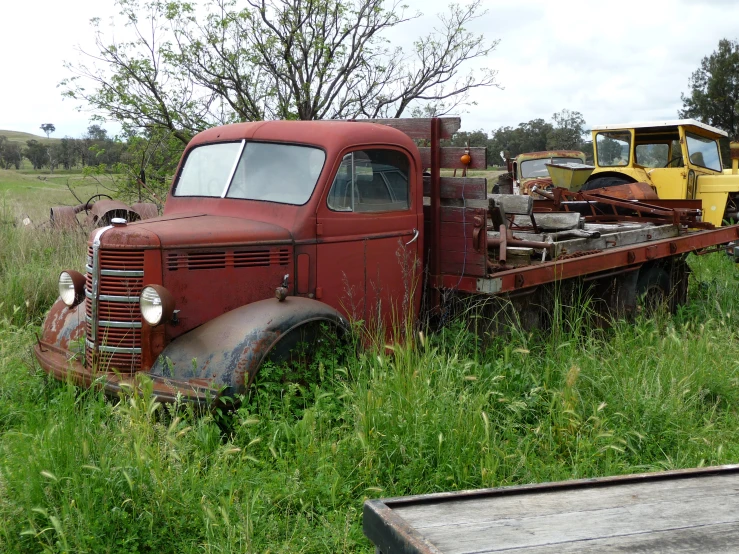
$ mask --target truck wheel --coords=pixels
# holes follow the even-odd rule
[[[638,302],[644,312],[649,316],[653,315],[664,305],[668,302],[671,295],[670,278],[667,272],[662,268],[654,266],[640,270],[640,274],[637,282],[636,289]]]
[[[583,191],[588,191],[596,189],[616,186],[634,182],[627,177],[608,175],[606,176],[596,177],[586,182],[580,190]]]

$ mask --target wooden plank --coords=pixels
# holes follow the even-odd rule
[[[431,118],[387,118],[385,119],[357,119],[353,121],[383,124],[399,130],[403,132],[413,139],[430,139],[431,131]],[[440,124],[441,131],[440,138],[445,139],[450,139],[458,131],[461,126],[461,117],[440,117]]]
[[[454,199],[459,198],[483,200],[487,198],[487,178],[448,177],[440,177],[440,199]],[[431,191],[431,180],[430,176],[424,176],[423,181],[423,195],[429,198]]]
[[[639,229],[633,229],[601,235],[601,238],[591,238],[567,240],[555,243],[555,257],[565,254],[570,254],[575,252],[595,250],[603,250],[675,237],[679,235],[679,231],[674,225],[662,225],[660,226],[652,226]]]
[[[473,223],[475,217],[481,217],[484,222],[488,211],[484,208],[470,207],[464,208],[460,207],[442,206],[441,209],[441,222]]]
[[[444,199],[440,199],[440,206],[445,207],[462,208],[460,207],[474,208],[487,210],[488,205],[488,201],[486,200],[454,198],[448,198]],[[431,201],[429,197],[425,196],[423,198],[423,203],[424,209],[430,207]],[[431,216],[425,215],[429,217]]]
[[[485,277],[487,268],[486,256],[473,250],[467,252],[451,251],[441,251],[441,273],[452,275],[464,275],[478,277]]]
[[[714,497],[733,493],[739,484],[739,475],[717,475],[710,478],[695,478],[664,482],[636,483],[604,488],[588,488],[547,492],[534,492],[529,495],[520,495],[462,500],[453,500],[395,508],[398,513],[420,530],[430,527],[451,526],[490,522],[502,519],[516,519],[537,516],[553,515],[565,511],[572,513],[633,506],[642,503],[655,503],[661,501],[681,502],[686,498],[696,498],[701,496]]]
[[[491,523],[425,529],[423,535],[440,550],[446,554],[460,554],[502,551],[508,549],[521,549],[568,542],[583,541],[628,535],[708,525],[739,522],[739,495],[735,493],[719,497],[711,496],[689,499],[681,498],[679,502],[667,502],[644,504],[583,512],[565,509],[572,504],[564,505],[562,512],[548,516],[517,519],[504,519]],[[401,517],[407,521],[407,516],[400,512]]]
[[[442,252],[449,251],[473,253],[481,254],[475,250],[472,244],[472,237],[465,237],[461,236],[461,231],[455,236],[442,233],[441,240],[441,244]]]
[[[404,497],[365,502],[365,517],[368,504],[389,508],[393,515],[396,542],[387,542],[387,552],[459,554],[514,551],[520,554],[541,554],[608,551],[653,553],[662,552],[736,552],[739,541],[739,464],[714,467],[515,486]],[[370,533],[364,531],[375,544],[383,536]],[[413,536],[424,538],[423,545],[411,540]]]
[[[441,226],[441,237],[467,237],[471,242],[474,229],[474,222],[469,220],[464,224],[457,222],[446,222],[442,221]]]
[[[578,228],[581,215],[576,212],[552,212],[548,213],[534,213],[533,215],[538,227],[544,230],[553,231],[569,230]],[[513,219],[515,223],[522,226],[531,225],[531,220],[530,216],[518,215]]]
[[[635,553],[706,554],[735,554],[739,543],[739,525],[728,523],[644,533],[583,541],[568,542],[516,550],[516,554],[584,554],[610,552]],[[502,552],[494,549],[482,552]]]
[[[450,169],[463,169],[465,168],[460,159],[466,149],[463,147],[441,147],[440,167]],[[469,152],[471,159],[468,169],[476,169],[483,170],[487,169],[486,152],[486,147],[470,147]],[[421,156],[422,165],[425,169],[431,167],[431,152],[429,147],[420,147],[419,149]]]

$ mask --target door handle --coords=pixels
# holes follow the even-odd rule
[[[413,238],[408,242],[407,241],[406,246],[411,244],[416,241],[419,235],[419,231],[418,230],[414,228],[413,230],[414,234]]]

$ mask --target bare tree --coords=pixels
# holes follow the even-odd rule
[[[415,40],[411,53],[390,45],[387,33],[421,14],[408,15],[397,0],[217,0],[201,8],[180,0],[144,3],[140,0],[117,0],[120,15],[133,38],[125,43],[105,37],[99,20],[95,20],[98,53],[85,55],[79,63],[66,65],[76,75],[63,83],[66,95],[84,101],[104,116],[119,121],[129,130],[163,128],[185,143],[196,132],[216,124],[267,119],[320,119],[366,117],[398,117],[407,111],[420,110],[442,115],[469,103],[469,93],[473,88],[496,86],[496,71],[477,64],[498,44],[465,28],[483,13],[477,0],[465,6],[453,5],[429,34]]]

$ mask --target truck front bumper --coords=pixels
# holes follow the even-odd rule
[[[99,371],[95,372],[84,367],[80,361],[80,355],[43,341],[39,340],[34,348],[36,358],[44,371],[57,380],[68,380],[81,387],[100,387],[109,395],[114,396],[124,391],[132,391],[141,386],[137,381],[137,375],[144,375],[153,382],[153,395],[161,402],[184,402],[208,405],[219,399],[220,391],[209,386],[205,380],[192,379],[187,381],[166,378],[145,372],[131,374]]]

